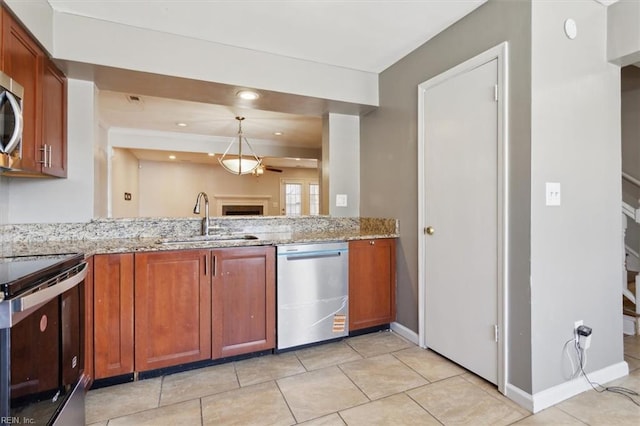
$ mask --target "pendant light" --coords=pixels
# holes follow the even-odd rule
[[[229,172],[238,175],[253,173],[261,164],[261,159],[256,155],[248,141],[245,137],[244,137],[241,124],[245,117],[238,116],[234,118],[238,121],[238,134],[237,138],[238,146],[238,152],[237,156],[229,153],[236,139],[232,140],[224,153],[218,160],[224,169]],[[243,154],[242,146],[244,142],[249,149],[250,154]]]

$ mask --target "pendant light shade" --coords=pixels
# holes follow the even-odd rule
[[[244,137],[241,124],[245,117],[235,117],[238,121],[237,154],[229,154],[236,140],[237,139],[232,140],[223,155],[218,160],[222,167],[229,172],[238,175],[253,173],[261,164],[261,160],[256,154],[246,138]],[[244,143],[250,152],[243,154],[243,145]]]

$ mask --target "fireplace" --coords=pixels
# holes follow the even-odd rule
[[[237,215],[250,216],[263,216],[263,205],[222,205],[222,216],[233,216]]]
[[[236,216],[240,215],[255,216],[268,216],[270,213],[270,204],[272,204],[272,196],[268,195],[225,194],[213,194],[215,216]],[[277,210],[278,205],[274,203],[273,208]]]

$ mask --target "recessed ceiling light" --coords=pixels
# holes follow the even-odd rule
[[[260,95],[257,92],[249,90],[242,90],[236,93],[237,98],[238,97],[245,100],[254,100],[258,99]]]
[[[295,158],[296,161],[301,161],[301,158]]]
[[[174,155],[169,155],[169,159],[174,160],[176,159],[176,156]]]
[[[284,133],[280,131],[277,131],[273,133],[275,136],[282,136]]]
[[[211,157],[215,156],[215,153],[208,153],[207,155]]]
[[[176,126],[181,127],[187,127],[187,123],[182,122],[178,122],[177,121]]]

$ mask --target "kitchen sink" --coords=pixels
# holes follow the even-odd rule
[[[218,234],[220,235],[199,236],[175,238],[167,238],[161,239],[156,243],[164,245],[193,244],[206,244],[218,241],[230,242],[237,241],[255,240],[260,239],[256,236],[247,234]]]

